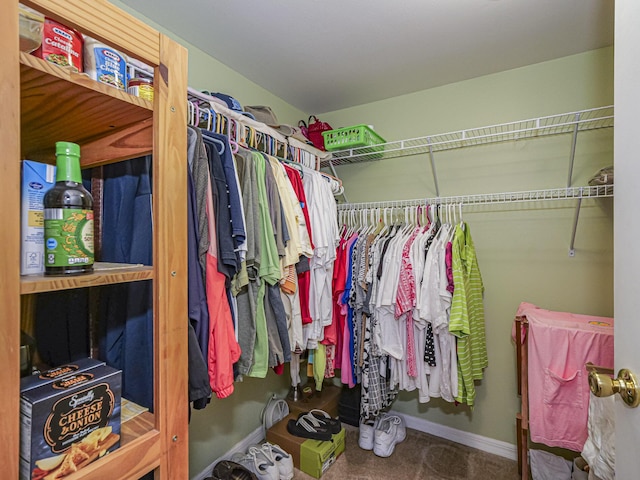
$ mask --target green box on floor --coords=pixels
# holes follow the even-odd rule
[[[324,473],[335,461],[345,449],[345,431],[343,427],[339,433],[332,435],[331,441],[307,440],[300,445],[300,470],[316,478],[320,478]]]
[[[290,434],[287,430],[287,424],[289,420],[297,420],[298,414],[292,413],[268,429],[266,433],[266,439],[267,441],[278,445],[291,455],[295,467],[312,476],[318,479],[345,450],[345,432],[344,427],[339,433],[332,435],[331,441],[322,441],[307,439]]]

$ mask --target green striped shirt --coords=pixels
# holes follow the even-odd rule
[[[484,289],[473,242],[468,225],[464,224],[462,228],[457,224],[452,244],[452,264],[454,283],[454,290],[451,307],[449,327],[450,332],[457,337],[458,375],[458,394],[455,400],[473,407],[475,396],[474,380],[482,379],[484,368],[488,366],[484,317],[483,294]]]

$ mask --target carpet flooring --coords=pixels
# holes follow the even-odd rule
[[[396,445],[394,453],[390,457],[384,458],[378,457],[371,451],[362,450],[358,445],[358,428],[344,424],[346,431],[346,450],[323,475],[322,480],[435,480],[516,480],[520,477],[517,472],[517,462],[407,428],[407,437],[404,442]],[[294,480],[313,480],[313,477],[299,470],[295,470]]]

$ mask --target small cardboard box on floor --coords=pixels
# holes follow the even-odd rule
[[[288,416],[274,425],[267,431],[266,438],[267,441],[278,445],[291,455],[295,467],[316,478],[320,478],[325,471],[330,467],[345,449],[345,432],[344,427],[339,433],[332,435],[331,441],[323,441],[307,439],[290,434],[287,430],[287,424],[290,419],[296,420],[299,414],[295,413]]]
[[[290,412],[298,414],[300,413],[307,412],[313,409],[319,409],[324,411],[334,418],[338,416],[338,406],[341,393],[341,388],[334,385],[324,385],[321,391],[314,391],[313,395],[309,398],[303,395],[297,401],[287,400]]]

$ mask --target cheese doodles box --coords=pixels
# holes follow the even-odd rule
[[[118,448],[120,444],[121,371],[102,365],[85,371],[72,373],[40,386],[21,392],[20,479],[42,480],[62,478],[81,469],[106,454]]]
[[[27,376],[20,379],[20,390],[21,394],[27,391],[55,381],[70,374],[79,373],[105,364],[105,362],[89,358],[81,358],[74,362],[49,369],[36,374]]]

